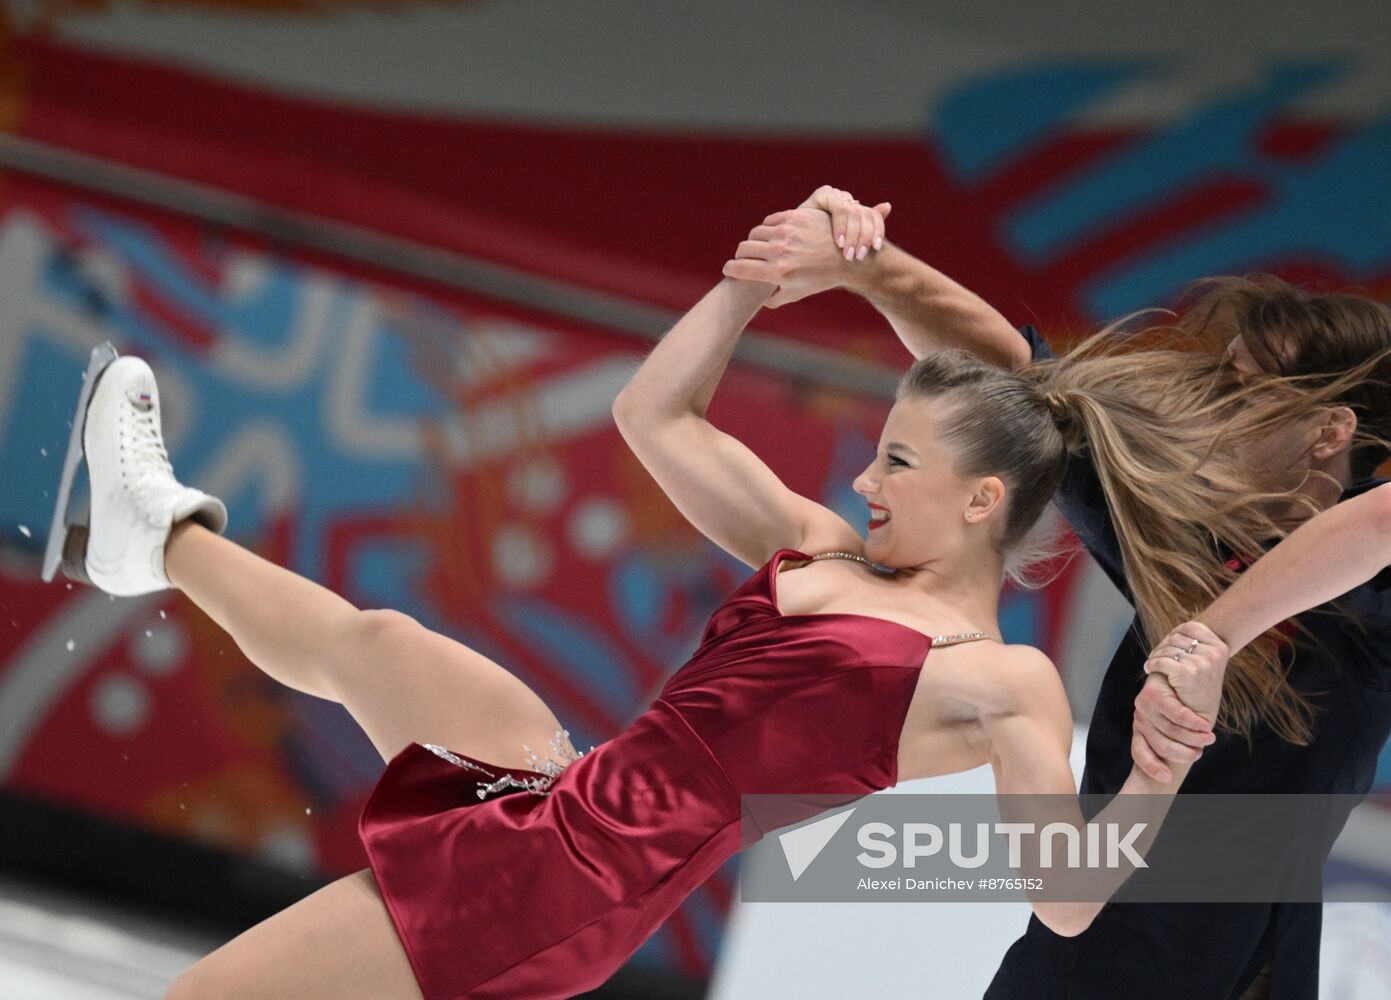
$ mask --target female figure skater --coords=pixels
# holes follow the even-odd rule
[[[223,504],[176,481],[161,439],[158,390],[148,365],[134,356],[101,360],[89,374],[74,426],[92,484],[91,524],[70,536],[65,571],[115,595],[177,587],[229,632],[251,661],[287,686],[344,703],[388,763],[359,820],[371,868],[328,885],[201,959],[172,985],[170,998],[568,997],[603,983],[686,896],[740,847],[741,793],[869,793],[905,780],[992,764],[1000,792],[1076,793],[1068,763],[1072,718],[1055,667],[1038,649],[1001,643],[997,612],[1001,586],[1085,430],[1118,485],[1139,506],[1201,465],[1203,515],[1216,537],[1239,540],[1266,526],[1259,513],[1224,492],[1234,458],[1176,433],[1176,445],[1141,454],[1146,429],[1205,419],[1209,442],[1220,428],[1203,379],[1169,381],[1159,394],[1175,416],[1133,403],[1098,406],[1124,357],[1007,373],[950,350],[920,360],[905,375],[872,461],[855,481],[870,515],[867,541],[835,513],[790,491],[746,448],[703,418],[739,334],[776,286],[725,278],[666,335],[613,404],[623,436],[689,521],[757,571],[714,611],[699,648],[631,727],[587,754],[576,754],[553,711],[503,667],[394,611],[362,609],[226,540]],[[1217,717],[1228,647],[1204,624],[1185,620],[1168,634],[1153,659],[1204,728]],[[1223,430],[1231,435],[1312,412],[1325,398],[1272,383],[1248,388]],[[1060,934],[1079,934],[1102,903],[1034,903],[1037,915]],[[1170,796],[1190,765],[1171,760],[1173,779],[1165,785],[1133,768],[1123,792]],[[555,757],[539,763],[523,753],[550,740]]]

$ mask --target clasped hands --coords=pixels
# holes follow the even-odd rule
[[[763,305],[773,309],[835,287],[855,286],[856,268],[885,245],[885,221],[892,208],[888,202],[866,207],[844,191],[824,184],[796,209],[774,213],[753,229],[722,270],[725,277],[767,283],[777,287]],[[1146,681],[1135,702],[1131,750],[1135,765],[1152,779],[1167,783],[1172,777],[1169,764],[1196,762],[1204,747],[1216,742],[1214,730],[1229,651],[1225,643],[1203,623],[1191,620],[1176,627],[1151,652],[1145,664]]]
[[[1190,621],[1180,624],[1154,647],[1144,665],[1147,678],[1135,703],[1131,749],[1136,766],[1155,781],[1167,782],[1173,777],[1167,764],[1196,762],[1203,748],[1215,742],[1215,727],[1230,650],[1225,642],[1200,621]]]
[[[797,209],[774,213],[749,232],[748,238],[739,244],[735,256],[722,268],[725,277],[768,283],[778,287],[763,305],[773,309],[826,290],[853,283],[856,265],[884,246],[885,220],[892,209],[888,201],[872,207],[859,204],[848,192],[822,185]]]

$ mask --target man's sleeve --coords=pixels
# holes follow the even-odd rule
[[[1369,630],[1376,629],[1391,645],[1391,566],[1384,569],[1369,581],[1351,592],[1351,606],[1358,612],[1358,616]]]
[[[1070,456],[1063,477],[1054,498],[1054,503],[1079,539],[1127,601],[1134,605],[1134,597],[1126,580],[1118,541],[1103,491],[1088,450]],[[1035,327],[1030,325],[1020,328],[1020,333],[1030,345],[1033,361],[1057,356]]]

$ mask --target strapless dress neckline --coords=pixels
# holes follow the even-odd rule
[[[776,592],[776,580],[780,564],[786,554],[791,554],[806,560],[813,558],[808,554],[792,548],[781,548],[771,558],[768,565],[767,582],[767,599],[777,617],[788,620],[795,620],[825,618],[850,618],[884,623],[914,635],[930,648],[934,639],[926,633],[900,622],[877,616],[860,613],[848,612],[783,613],[779,607]]]

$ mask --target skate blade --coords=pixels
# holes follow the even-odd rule
[[[92,349],[74,416],[43,560],[41,578],[46,582],[52,581],[61,563],[65,574],[88,584],[85,568],[86,525],[68,525],[67,518],[72,489],[77,469],[84,456],[83,439],[87,409],[97,380],[105,369],[118,355],[111,342],[105,342]],[[77,550],[77,576],[69,566],[74,546]],[[73,544],[69,544],[70,532],[74,535]],[[75,535],[80,527],[80,541]]]

